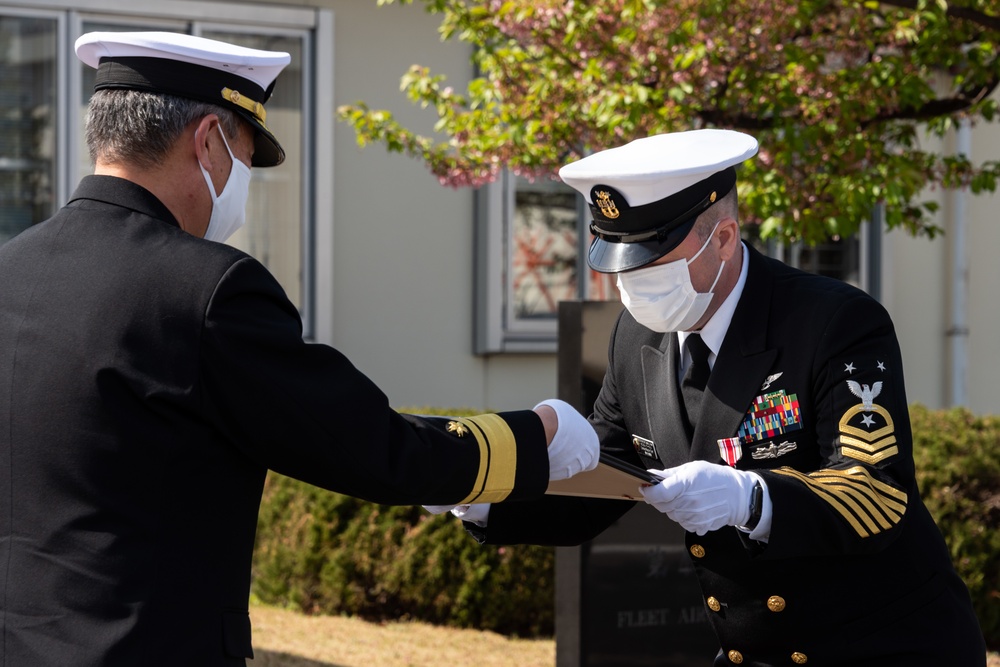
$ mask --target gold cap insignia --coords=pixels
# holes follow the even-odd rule
[[[463,424],[457,421],[452,420],[447,423],[446,430],[449,432],[454,434],[459,437],[463,437],[469,433],[468,428]]]
[[[263,104],[243,95],[238,91],[226,87],[220,92],[223,98],[247,110],[263,125],[266,119],[266,113]]]
[[[607,218],[611,219],[615,219],[619,217],[620,213],[617,207],[611,197],[610,192],[604,191],[597,191],[595,192],[597,200],[596,204]]]

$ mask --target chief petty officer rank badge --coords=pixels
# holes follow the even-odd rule
[[[887,379],[867,382],[849,377],[843,381],[851,396],[858,402],[847,408],[839,422],[839,442],[842,455],[872,466],[898,453],[893,419],[889,411],[876,401],[886,388]],[[850,377],[855,371],[866,370],[855,367],[853,362],[844,363],[843,372]],[[880,374],[887,370],[883,361],[875,361],[875,367]]]

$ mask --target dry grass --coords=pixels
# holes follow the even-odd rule
[[[553,640],[519,640],[488,632],[444,628],[420,623],[369,623],[353,618],[325,616],[308,616],[290,611],[255,605],[250,608],[253,630],[255,659],[247,663],[253,667],[551,667],[555,664],[555,646]]]
[[[398,623],[376,624],[352,618],[323,616],[307,616],[296,612],[255,605],[250,608],[256,659],[247,663],[255,667],[551,667],[555,664],[555,646],[552,640],[518,640],[487,632],[443,628],[419,623]],[[988,667],[1000,667],[1000,653],[989,653]]]

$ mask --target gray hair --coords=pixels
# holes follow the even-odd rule
[[[719,221],[724,218],[730,217],[738,221],[738,198],[737,189],[735,184],[731,190],[717,201],[699,216],[694,226],[694,230],[699,239],[703,242],[707,240]]]
[[[106,89],[95,92],[90,101],[86,123],[86,139],[91,161],[95,163],[98,159],[110,164],[129,164],[148,169],[161,163],[186,127],[192,122],[210,114],[216,114],[228,139],[237,135],[240,121],[235,114],[219,106],[174,96],[132,90]]]

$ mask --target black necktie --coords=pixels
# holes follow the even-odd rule
[[[685,345],[691,357],[691,361],[681,381],[681,389],[688,437],[691,437],[700,412],[704,393],[710,373],[709,360],[710,351],[699,334],[693,333],[686,336]]]

